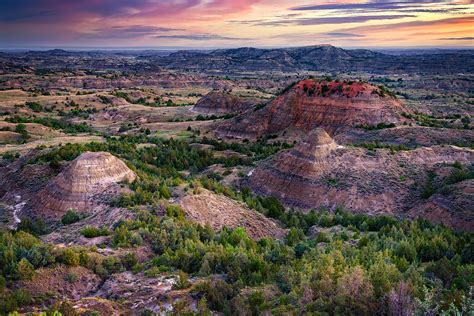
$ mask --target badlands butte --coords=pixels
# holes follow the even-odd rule
[[[419,51],[402,54],[361,50],[345,50],[330,46],[313,46],[304,48],[263,50],[247,48],[197,52],[71,52],[59,51],[0,53],[0,224],[2,231],[0,260],[5,285],[0,290],[0,313],[60,310],[66,315],[118,314],[125,315],[158,314],[208,311],[214,314],[244,314],[258,305],[257,314],[266,312],[302,314],[322,310],[327,314],[411,314],[395,312],[395,296],[406,290],[411,310],[416,307],[415,294],[408,270],[443,283],[445,288],[461,285],[461,271],[471,271],[474,224],[474,203],[473,56],[470,50],[439,52]],[[314,251],[320,256],[341,248],[341,256],[358,249],[378,234],[405,230],[449,233],[463,241],[446,247],[437,236],[426,237],[439,244],[428,247],[414,237],[401,239],[416,248],[415,254],[390,258],[401,277],[380,289],[371,286],[367,292],[376,293],[374,301],[340,311],[313,282],[279,268],[301,259],[310,265],[327,259],[311,259]],[[460,278],[438,281],[426,266],[445,259],[463,263],[467,267],[454,272]],[[8,251],[15,242],[20,246],[13,263],[8,267]],[[394,240],[387,251],[395,257],[399,248]],[[339,281],[334,281],[334,293],[342,289]],[[444,249],[439,256],[425,249]],[[376,285],[374,271],[366,272]],[[23,244],[14,238],[31,238]],[[16,299],[21,291],[28,299]],[[460,305],[461,299],[445,300]],[[42,250],[49,258],[38,255]],[[315,272],[312,279],[322,276]]]

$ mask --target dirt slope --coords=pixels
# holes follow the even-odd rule
[[[251,238],[260,239],[265,237],[280,238],[284,237],[285,231],[278,224],[259,213],[253,210],[247,208],[235,201],[222,195],[215,194],[203,188],[201,194],[192,195],[188,195],[181,199],[180,205],[185,212],[187,218],[203,225],[208,224],[213,228],[217,230],[225,226],[231,228],[244,227]]]

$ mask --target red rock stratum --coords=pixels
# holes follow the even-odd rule
[[[360,125],[376,125],[380,123],[400,123],[406,120],[400,113],[409,111],[385,89],[361,82],[353,82],[319,81],[315,79],[308,79],[299,82],[264,107],[256,111],[249,111],[233,119],[221,123],[217,128],[217,134],[222,137],[247,138],[251,139],[267,134],[276,134],[288,129],[295,129],[308,132],[317,127],[322,127],[331,134],[336,134],[348,128]]]

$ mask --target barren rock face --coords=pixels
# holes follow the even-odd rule
[[[337,149],[337,145],[334,140],[330,137],[324,129],[318,128],[312,131],[311,131],[309,135],[297,144],[291,151],[292,156],[299,160],[306,161],[312,165],[316,159],[327,156],[333,150]]]
[[[249,100],[243,100],[237,96],[226,93],[213,91],[209,93],[203,97],[197,102],[193,108],[193,110],[199,113],[206,114],[215,114],[217,115],[233,113],[239,113],[249,109],[256,103]]]
[[[73,208],[79,211],[85,211],[97,202],[96,199],[98,195],[114,187],[118,182],[125,181],[133,181],[136,177],[135,173],[127,167],[124,162],[107,152],[86,152],[78,157],[64,170],[49,182],[44,189],[39,192],[32,200],[34,208],[47,217],[50,216],[60,216],[65,213],[68,209]]]
[[[444,163],[468,163],[474,159],[474,150],[450,146],[437,146],[395,153],[385,150],[379,150],[373,155],[368,155],[365,149],[338,147],[324,131],[316,130],[309,134],[307,138],[290,150],[282,152],[273,158],[262,163],[252,172],[249,181],[252,188],[260,193],[279,197],[287,204],[307,208],[327,207],[333,209],[338,206],[352,211],[373,214],[387,214],[398,215],[403,214],[419,202],[422,189],[427,177],[427,170]],[[426,216],[427,212],[421,212],[419,216]],[[455,228],[466,228],[465,223],[460,226]],[[451,223],[462,222],[457,220],[450,220]],[[459,216],[453,213],[453,217]]]
[[[322,127],[331,134],[336,134],[350,127],[354,127],[358,125],[376,125],[380,123],[399,123],[405,121],[401,113],[409,111],[398,101],[380,89],[372,85],[358,82],[330,82],[307,79],[299,82],[287,92],[275,99],[269,104],[258,111],[245,113],[229,121],[224,122],[218,127],[217,134],[223,137],[254,138],[266,134],[278,133],[289,128],[299,129],[307,132],[317,127]]]

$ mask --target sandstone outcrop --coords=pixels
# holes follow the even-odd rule
[[[337,134],[351,127],[362,125],[376,125],[380,123],[392,123],[397,124],[407,120],[400,113],[409,111],[403,105],[386,90],[366,83],[358,82],[350,82],[320,81],[313,79],[308,79],[299,82],[284,93],[259,110],[245,113],[228,121],[221,123],[216,129],[217,134],[222,137],[247,138],[255,138],[267,134],[276,134],[288,129],[294,129],[308,132],[317,127],[325,128],[330,134]]]
[[[214,91],[212,91],[198,100],[198,102],[194,105],[193,110],[198,113],[209,115],[218,115],[240,113],[245,111],[253,107],[258,101],[243,99],[229,93]]]
[[[106,152],[87,152],[82,154],[78,157],[58,175],[49,181],[45,188],[41,190],[29,201],[30,207],[36,210],[35,215],[39,215],[43,218],[50,218],[54,220],[59,220],[61,216],[69,209],[75,209],[80,212],[86,211],[93,206],[99,203],[102,195],[111,193],[118,187],[117,183],[124,181],[132,182],[136,177],[135,173],[127,167],[125,163],[116,157]]]
[[[352,211],[371,214],[405,215],[408,210],[419,202],[423,186],[427,178],[427,170],[445,164],[451,164],[458,161],[466,165],[474,160],[474,150],[450,146],[436,146],[392,153],[388,150],[378,150],[370,155],[366,149],[339,147],[323,129],[316,129],[292,149],[280,153],[268,160],[261,163],[250,175],[249,184],[254,190],[262,194],[276,196],[289,205],[308,209],[322,207],[333,209],[339,206]],[[452,225],[461,229],[467,225]],[[425,212],[419,212],[419,216],[425,216]],[[453,217],[459,214],[453,211]]]

